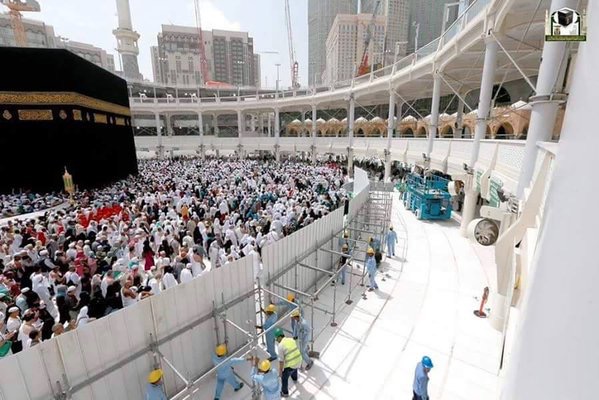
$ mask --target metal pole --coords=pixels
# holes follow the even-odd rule
[[[337,286],[336,284],[334,285],[333,298],[332,318],[330,325],[331,327],[335,327],[338,325],[336,321],[335,322],[336,308],[336,300]]]

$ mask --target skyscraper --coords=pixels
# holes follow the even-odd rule
[[[408,44],[408,51],[413,52],[415,47],[416,29],[414,23],[418,24],[418,36],[417,40],[419,49],[440,36],[443,22],[443,15],[446,3],[455,3],[455,0],[410,0],[410,8]],[[450,21],[454,19],[457,12],[457,6],[450,9],[454,18],[451,18]],[[465,3],[469,0],[463,0]]]
[[[321,83],[321,78],[326,66],[326,41],[334,20],[337,14],[356,14],[358,7],[358,0],[308,0],[308,7],[309,52],[309,78],[308,80],[310,85]]]
[[[349,15],[340,13],[335,19],[326,42],[326,68],[323,78],[324,83],[329,84],[336,82],[348,80],[355,76],[365,50],[365,42],[366,32],[371,22],[373,22],[371,33],[371,39],[367,50],[369,65],[382,64],[383,60],[385,37],[385,17],[379,15],[372,20],[372,15],[366,14]]]
[[[378,1],[381,1],[376,15],[381,15],[385,17],[385,42],[384,46],[385,56],[385,65],[389,65],[393,61],[397,45],[398,57],[404,56],[407,51],[407,45],[410,22],[410,0],[362,0],[360,12],[372,15],[374,12]]]
[[[199,36],[197,28],[171,25],[162,25],[162,31],[158,35],[157,46],[151,47],[154,78],[155,82],[166,84],[189,86],[196,86],[202,84],[200,71]],[[206,57],[210,73],[210,80],[227,83],[236,86],[256,86],[256,74],[260,75],[259,68],[255,63],[261,60],[254,55],[253,39],[245,32],[240,32],[217,30],[201,31],[204,41]]]

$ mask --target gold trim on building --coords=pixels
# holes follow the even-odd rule
[[[99,123],[106,124],[108,123],[107,117],[105,114],[95,113],[94,112],[94,117],[95,123]]]
[[[52,110],[42,109],[23,109],[18,111],[19,120],[28,121],[46,121],[53,120]]]
[[[82,121],[82,114],[81,110],[75,109],[73,109],[73,119],[76,121]]]
[[[4,110],[3,114],[3,118],[7,120],[8,120],[12,119],[12,115],[9,110]]]
[[[38,105],[42,106],[57,105],[72,105],[89,108],[94,110],[126,116],[132,116],[129,108],[87,96],[74,92],[0,92],[0,104],[9,105]]]
[[[125,118],[120,117],[116,117],[116,125],[121,126],[126,126],[126,123]]]

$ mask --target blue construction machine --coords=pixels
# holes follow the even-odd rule
[[[445,220],[450,218],[452,209],[451,200],[451,196],[448,191],[448,180],[442,177],[427,173],[424,177],[415,173],[411,173],[407,175],[406,184],[406,189],[403,193],[404,206],[408,209],[415,213],[418,219],[427,220]]]

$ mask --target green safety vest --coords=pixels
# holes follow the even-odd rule
[[[290,368],[295,369],[299,367],[302,361],[302,357],[299,349],[294,339],[292,338],[283,338],[281,341],[281,345],[285,348],[285,353],[284,368]]]

